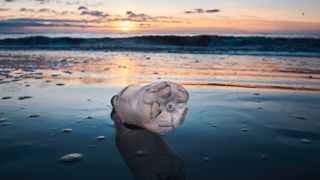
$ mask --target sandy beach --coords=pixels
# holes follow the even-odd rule
[[[260,56],[238,55],[214,55],[155,53],[83,51],[4,51],[0,52],[0,114],[0,179],[10,179],[24,177],[32,177],[38,179],[79,179],[132,179],[131,172],[118,151],[115,140],[114,125],[110,117],[111,109],[110,98],[125,86],[133,83],[142,84],[155,81],[172,81],[184,86],[190,92],[189,111],[182,127],[160,137],[183,162],[187,179],[225,179],[237,177],[239,179],[319,179],[320,173],[316,167],[320,167],[320,62],[318,57]],[[79,153],[84,156],[82,160],[71,165],[60,162],[60,158],[69,153]]]

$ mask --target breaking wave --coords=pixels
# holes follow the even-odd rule
[[[218,36],[209,35],[187,36],[154,36],[141,36],[131,37],[113,38],[109,37],[103,38],[87,38],[65,37],[56,37],[36,36],[16,38],[12,38],[0,39],[0,50],[7,50],[73,50],[122,51],[155,52],[182,53],[220,54],[235,54],[258,55],[273,55],[296,56],[320,56],[320,38],[300,37],[294,37],[290,38],[280,37],[262,37],[258,36],[254,37]]]

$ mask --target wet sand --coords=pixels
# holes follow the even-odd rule
[[[0,179],[18,179],[22,178],[45,179],[132,179],[132,175],[116,146],[113,122],[110,117],[111,110],[110,99],[124,86],[131,83],[142,83],[161,80],[170,80],[184,85],[190,93],[189,112],[182,127],[172,132],[163,135],[162,138],[171,149],[184,163],[187,179],[318,179],[320,175],[317,167],[320,167],[320,79],[320,58],[252,56],[207,55],[98,52],[44,51],[1,51],[0,56],[1,77],[0,86],[0,155]],[[71,153],[80,153],[81,158],[70,164],[61,162],[60,158]]]

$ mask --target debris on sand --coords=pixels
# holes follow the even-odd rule
[[[60,158],[60,161],[64,163],[73,163],[79,161],[83,159],[83,155],[78,153],[69,153],[71,154],[67,154]]]
[[[57,83],[56,86],[64,86],[66,84],[62,83]]]

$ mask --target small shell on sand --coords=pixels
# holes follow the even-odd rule
[[[102,140],[105,139],[105,136],[98,136],[94,139],[98,140]]]
[[[29,117],[27,118],[33,118],[40,117],[40,115],[38,114],[31,114],[27,116]]]
[[[260,154],[259,158],[260,156],[260,159],[266,160],[264,159],[269,159],[267,158],[269,157],[264,154]]]
[[[204,157],[202,158],[203,160],[209,162],[207,161],[211,161],[212,160],[208,157]]]
[[[65,128],[60,131],[62,132],[66,132],[64,133],[71,132],[72,132],[72,129],[70,128]]]
[[[64,156],[60,158],[61,162],[68,163],[73,163],[83,159],[83,155],[78,153],[69,153],[71,154],[64,155]]]

